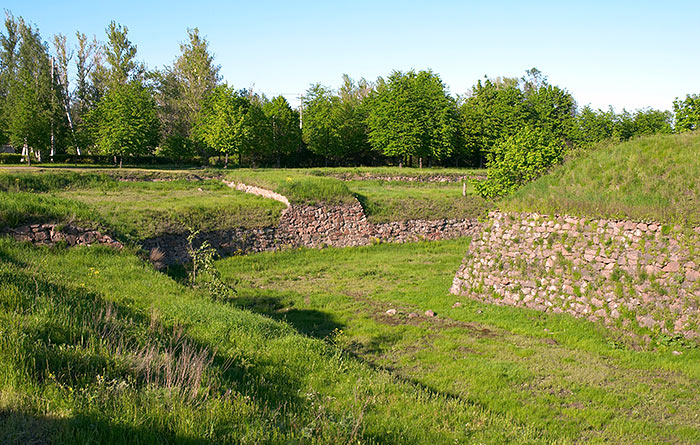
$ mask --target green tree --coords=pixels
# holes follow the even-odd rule
[[[13,59],[14,72],[10,73],[6,101],[4,109],[9,141],[14,147],[22,147],[22,151],[29,163],[33,152],[41,160],[41,152],[51,147],[52,124],[60,124],[59,91],[51,77],[51,63],[47,46],[41,39],[38,30],[27,24],[20,18],[16,20],[8,15],[9,20],[16,23],[9,28],[14,28],[18,31],[17,51]]]
[[[374,149],[383,151],[385,155],[397,157],[403,161],[412,156],[418,157],[421,167],[423,158],[443,159],[451,155],[458,141],[458,131],[456,105],[454,101],[447,93],[446,89],[439,76],[429,71],[412,71],[404,73],[395,71],[389,77],[386,83],[380,82],[375,92],[370,95],[369,110],[367,119],[370,143]]]
[[[225,165],[228,166],[228,160],[230,155],[238,155],[240,165],[244,154],[253,154],[262,149],[268,141],[269,128],[266,124],[267,120],[261,106],[256,103],[252,103],[247,92],[239,93],[224,83],[216,87],[203,106],[195,123],[193,130],[195,137],[206,146],[217,153],[225,155]]]
[[[196,154],[195,140],[192,134],[192,128],[204,102],[220,81],[219,71],[220,67],[214,64],[214,58],[209,52],[207,40],[200,35],[198,28],[188,29],[188,41],[180,44],[181,54],[174,63],[172,68],[168,67],[161,71],[157,71],[150,74],[162,122],[163,153],[170,156],[181,157],[191,156]]]
[[[367,98],[373,90],[373,86],[363,78],[356,82],[346,74],[343,74],[343,83],[338,92],[339,101],[334,108],[334,121],[337,122],[341,145],[340,151],[346,160],[355,164],[371,159],[373,151],[369,143],[367,121],[369,110]]]
[[[672,132],[672,126],[671,124],[673,117],[672,113],[668,111],[662,111],[649,108],[638,110],[634,113],[635,135],[639,136],[657,134],[668,134]]]
[[[676,99],[673,104],[675,127],[676,132],[694,131],[700,128],[700,95],[694,95],[688,94],[684,100]]]
[[[280,167],[282,158],[290,155],[298,150],[301,144],[301,133],[299,113],[297,110],[293,110],[288,102],[284,97],[280,95],[269,101],[265,101],[262,106],[263,111],[271,126],[271,148],[270,152],[277,167]]]
[[[119,158],[119,166],[122,166],[124,156],[135,156],[152,154],[159,141],[159,123],[155,103],[148,90],[137,82],[130,82],[123,85],[117,85],[98,103],[97,107],[89,112],[86,120],[93,130],[97,147],[102,152]]]
[[[594,110],[588,105],[587,105],[579,111],[576,117],[577,125],[576,139],[577,143],[583,146],[589,146],[595,143],[612,138],[616,120],[616,115],[612,109],[606,112],[601,110]]]
[[[341,137],[338,130],[339,126],[335,119],[334,108],[339,102],[339,98],[333,94],[332,90],[319,84],[313,84],[306,92],[302,100],[302,133],[303,139],[310,151],[324,158],[326,167],[330,159],[342,157],[342,148]]]
[[[497,141],[515,134],[530,120],[528,107],[525,102],[525,95],[518,85],[518,79],[512,78],[498,78],[494,79],[486,79],[483,83],[480,79],[474,86],[469,96],[462,103],[459,110],[464,146],[464,151],[473,161],[476,165],[483,166],[488,154],[493,148]]]
[[[126,84],[128,81],[133,80],[143,72],[143,68],[135,59],[137,49],[128,38],[128,28],[112,21],[106,29],[107,41],[102,48],[106,61],[109,66],[109,77],[110,87]]]
[[[553,165],[562,161],[564,150],[564,143],[548,130],[527,125],[514,135],[499,140],[488,154],[488,176],[486,180],[474,183],[477,193],[486,198],[496,198],[512,192],[522,185],[537,178],[549,169]]]

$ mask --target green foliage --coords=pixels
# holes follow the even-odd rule
[[[456,148],[459,134],[457,123],[457,112],[455,102],[449,95],[439,76],[431,71],[409,71],[405,73],[396,71],[391,74],[386,82],[380,81],[376,91],[369,96],[369,113],[367,119],[370,143],[375,150],[382,151],[385,155],[406,159],[410,156],[425,158],[443,159],[449,157]]]
[[[239,155],[257,153],[267,148],[270,136],[270,127],[260,104],[256,101],[252,101],[248,95],[236,92],[230,87],[224,84],[216,87],[205,103],[198,117],[193,130],[196,138],[208,147],[216,152],[226,155],[227,159],[229,155]]]
[[[122,85],[116,85],[109,92],[87,116],[87,123],[94,135],[96,145],[102,153],[120,157],[152,154],[159,141],[159,122],[154,101],[147,89],[135,82]]]
[[[40,159],[41,153],[51,146],[51,123],[54,122],[57,131],[63,123],[60,112],[60,90],[56,83],[52,83],[50,58],[46,44],[42,41],[38,30],[27,24],[21,18],[17,19],[8,14],[5,24],[8,35],[3,35],[2,44],[3,49],[0,67],[2,71],[0,96],[2,100],[0,113],[7,141],[16,148],[22,147],[25,155],[29,156],[28,150],[33,150]]]
[[[307,90],[303,98],[303,126],[302,131],[304,141],[312,152],[325,158],[327,166],[329,158],[340,158],[343,154],[342,142],[339,130],[340,124],[337,111],[339,104],[339,98],[333,94],[332,90],[319,84],[314,84]]]
[[[488,176],[486,180],[475,182],[475,188],[478,194],[486,198],[494,198],[509,194],[524,184],[540,176],[554,165],[562,160],[564,152],[563,143],[548,131],[543,129],[526,127],[516,134],[496,143],[488,156]]]
[[[109,67],[110,89],[136,79],[142,69],[135,59],[137,49],[128,38],[128,28],[113,21],[106,28],[107,40],[102,49]]]
[[[299,113],[297,110],[293,110],[285,98],[282,95],[274,97],[271,101],[265,101],[262,105],[263,111],[271,126],[270,149],[266,155],[274,159],[277,167],[280,167],[281,159],[290,155],[301,148],[302,136]]]
[[[700,128],[700,95],[694,95],[688,94],[684,100],[676,99],[673,103],[675,126],[676,132],[694,131]]]
[[[187,238],[188,244],[188,253],[191,259],[191,263],[189,266],[188,277],[189,285],[195,288],[202,287],[206,288],[213,299],[219,301],[225,301],[233,297],[236,293],[235,289],[222,281],[220,273],[213,263],[218,255],[216,251],[207,240],[201,242],[200,247],[194,247],[194,241],[201,232],[198,230],[194,231],[190,228],[190,233]]]

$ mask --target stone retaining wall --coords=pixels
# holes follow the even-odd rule
[[[399,243],[413,241],[447,239],[470,235],[478,228],[475,220],[441,220],[425,221],[421,220],[393,222],[376,225],[368,222],[360,203],[347,205],[321,206],[308,206],[292,205],[283,212],[279,226],[254,229],[235,229],[204,233],[200,233],[194,240],[193,244],[198,247],[205,239],[214,247],[221,256],[303,247],[317,248],[326,246],[335,247],[346,247],[367,245],[378,242],[394,242]],[[170,234],[146,240],[142,244],[147,251],[152,251],[157,248],[164,256],[160,261],[166,265],[189,262],[187,234]]]
[[[698,265],[700,248],[700,227],[693,230],[651,223],[577,218],[562,216],[552,217],[536,214],[514,214],[492,213],[482,232],[472,242],[465,258],[454,279],[451,292],[493,304],[525,307],[602,321],[608,325],[628,328],[632,325],[667,334],[681,334],[687,338],[699,337],[700,331],[700,274]]]
[[[82,228],[71,225],[60,225],[48,223],[49,224],[36,224],[26,225],[11,229],[6,229],[1,233],[8,234],[19,241],[29,241],[35,244],[44,245],[52,245],[60,242],[64,242],[69,246],[81,245],[102,244],[108,245],[120,249],[123,247],[121,243],[113,239],[109,236],[101,233],[95,230]]]
[[[349,172],[345,173],[332,173],[330,176],[346,181],[369,180],[389,181],[408,182],[436,182],[441,183],[450,182],[461,182],[473,179],[480,180],[486,179],[486,175],[481,175],[471,174],[467,175],[459,174],[443,174],[407,175],[379,175],[371,173],[358,173]]]

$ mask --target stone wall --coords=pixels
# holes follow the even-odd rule
[[[47,224],[32,224],[4,230],[2,234],[7,234],[19,241],[27,241],[41,245],[52,245],[62,241],[69,246],[81,245],[104,244],[120,249],[123,247],[121,243],[113,239],[109,236],[92,229],[87,229],[78,227],[71,225],[60,225],[49,223]]]
[[[626,328],[647,328],[651,331],[694,338],[700,334],[700,274],[697,262],[700,249],[700,227],[693,230],[653,223],[575,218],[566,216],[552,217],[536,214],[514,214],[492,213],[482,232],[472,242],[466,256],[453,281],[452,293],[499,305],[511,305],[599,320],[608,325]]]
[[[478,228],[475,220],[461,220],[407,221],[373,224],[368,221],[360,204],[356,203],[348,205],[320,206],[308,206],[292,205],[283,212],[279,226],[256,229],[235,229],[198,234],[193,244],[198,247],[205,239],[214,247],[221,256],[302,247],[318,248],[326,246],[337,247],[361,246],[379,242],[394,242],[398,243],[411,241],[447,239],[470,235]],[[146,251],[157,249],[164,255],[161,262],[166,265],[189,262],[187,235],[183,234],[172,234],[145,240],[142,245]]]
[[[413,175],[384,175],[367,172],[363,173],[345,172],[343,173],[333,173],[329,175],[342,180],[370,180],[387,181],[410,182],[429,182],[448,183],[468,181],[472,179],[479,180],[487,179],[485,175],[470,174],[468,175],[453,173]]]

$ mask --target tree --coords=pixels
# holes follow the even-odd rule
[[[616,122],[616,116],[612,108],[607,112],[600,110],[594,110],[587,104],[577,115],[576,119],[577,123],[576,140],[578,144],[585,146],[589,146],[595,143],[612,138]]]
[[[418,157],[420,166],[424,157],[442,159],[450,156],[457,143],[458,134],[456,104],[447,93],[444,85],[439,77],[431,71],[410,71],[406,73],[395,71],[389,77],[387,83],[380,83],[376,91],[370,96],[369,113],[367,119],[370,143],[374,149],[383,151],[385,155],[398,157],[403,161],[412,156]]]
[[[230,155],[238,155],[240,166],[243,154],[253,154],[262,149],[269,142],[267,138],[269,127],[265,126],[267,121],[260,105],[252,102],[247,92],[238,93],[225,84],[216,87],[202,108],[193,129],[196,138],[211,149],[225,156],[225,166],[228,167],[228,159]]]
[[[369,143],[368,136],[367,119],[369,111],[368,103],[366,100],[373,90],[373,86],[363,78],[356,82],[346,74],[343,74],[343,83],[338,92],[339,100],[338,106],[334,108],[334,119],[338,125],[338,131],[341,142],[341,151],[345,159],[356,163],[372,158],[372,148]]]
[[[220,66],[214,64],[214,57],[209,52],[207,40],[200,36],[198,28],[188,29],[189,42],[180,44],[181,55],[174,63],[173,71],[181,92],[182,117],[189,132],[205,100],[219,83],[221,79],[219,74]]]
[[[107,41],[103,46],[104,55],[109,67],[109,75],[110,87],[114,87],[117,85],[122,85],[135,78],[143,72],[143,67],[138,64],[135,59],[137,49],[128,38],[128,28],[112,21],[106,29],[107,37]]]
[[[134,156],[151,154],[159,142],[159,124],[155,104],[148,90],[137,82],[132,82],[122,85],[116,85],[87,116],[87,121],[95,133],[96,144],[100,151],[119,158],[119,165],[121,168],[124,156]]]
[[[464,146],[464,152],[473,159],[476,165],[482,166],[488,154],[499,140],[514,135],[530,121],[529,111],[525,101],[525,95],[518,85],[518,79],[512,78],[495,78],[477,82],[472,89],[470,96],[464,100],[459,109]]]
[[[17,54],[20,37],[19,22],[8,12],[6,12],[6,18],[4,22],[6,33],[0,33],[0,143],[7,143],[9,139],[8,129],[10,116],[7,112],[9,105],[9,94],[12,82],[16,74],[18,54]]]
[[[94,36],[91,42],[84,33],[76,32],[76,36],[78,43],[75,62],[76,74],[76,85],[73,94],[72,108],[74,117],[75,139],[75,149],[78,156],[82,155],[82,148],[91,145],[91,140],[89,132],[84,131],[87,126],[83,123],[89,110],[93,108],[105,92],[105,73],[103,69],[97,74],[96,58],[100,50],[100,46]]]
[[[297,110],[293,110],[286,99],[281,95],[263,103],[262,108],[266,117],[269,121],[271,126],[271,152],[277,167],[280,167],[282,158],[290,155],[300,148],[301,140],[301,133],[299,113]]]
[[[486,180],[475,183],[476,192],[486,198],[495,198],[512,192],[522,185],[537,178],[545,172],[553,165],[561,161],[564,153],[564,143],[547,129],[526,126],[517,133],[498,141],[488,155],[488,176]]]
[[[17,51],[13,59],[14,72],[10,74],[6,102],[4,108],[10,145],[21,148],[29,163],[32,152],[41,160],[41,152],[51,146],[52,124],[58,121],[59,102],[57,86],[52,82],[51,73],[52,66],[46,45],[41,39],[38,30],[27,24],[21,19],[16,20],[8,15],[8,20],[15,23],[8,27],[17,30]]]
[[[671,112],[667,111],[662,111],[649,108],[645,109],[637,110],[634,115],[635,136],[639,136],[657,134],[668,134],[672,132],[672,126],[671,124],[673,116]]]
[[[302,126],[302,136],[310,151],[324,157],[326,167],[330,159],[342,156],[342,147],[341,138],[338,130],[339,126],[335,118],[333,110],[340,100],[334,95],[331,89],[315,83],[306,92],[302,100],[303,117]]]
[[[209,53],[207,40],[200,36],[198,28],[188,30],[189,42],[180,44],[181,55],[174,63],[172,68],[167,67],[161,71],[156,71],[150,74],[162,124],[163,152],[171,156],[182,157],[194,155],[196,150],[195,141],[192,135],[192,128],[204,102],[220,81],[219,71],[220,67],[214,64],[214,57]]]
[[[69,63],[73,56],[73,52],[68,48],[66,36],[61,34],[54,35],[54,49],[56,54],[55,58],[56,62],[55,77],[55,82],[59,89],[59,95],[61,99],[61,107],[64,113],[70,136],[70,140],[78,152],[77,141],[75,133],[74,122],[71,103],[72,97],[69,86],[69,78],[68,69]],[[52,151],[51,156],[55,154]]]
[[[700,95],[692,95],[688,94],[684,100],[676,99],[673,104],[675,127],[676,132],[694,131],[700,128]]]

